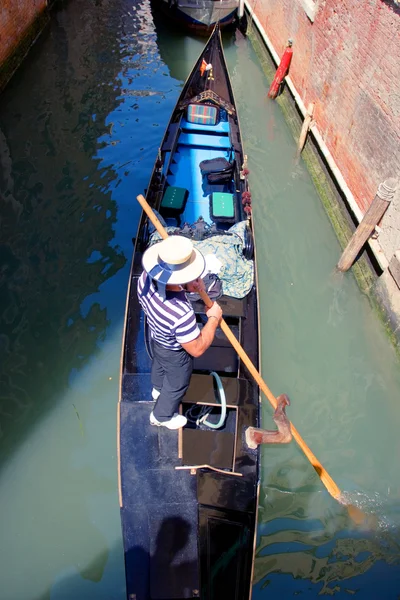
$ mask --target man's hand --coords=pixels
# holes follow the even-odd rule
[[[201,291],[205,291],[205,285],[202,279],[200,277],[195,280],[186,284],[186,290],[191,293],[198,293]]]
[[[214,302],[212,306],[211,307],[207,309],[206,314],[208,318],[213,317],[215,317],[218,321],[218,325],[221,322],[223,313],[221,308],[217,302]]]

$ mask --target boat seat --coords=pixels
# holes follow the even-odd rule
[[[179,144],[189,146],[193,146],[206,147],[220,149],[231,149],[231,144],[228,136],[212,135],[203,134],[195,133],[181,133],[179,140]]]
[[[215,126],[219,120],[219,112],[218,107],[207,104],[189,104],[187,111],[186,120],[190,123],[212,126]]]
[[[179,228],[181,224],[180,214],[181,215],[185,209],[185,208],[189,193],[187,189],[174,186],[168,186],[165,191],[160,207],[160,211],[165,218],[171,217],[176,219]]]
[[[231,317],[238,319],[239,318],[246,318],[247,314],[247,302],[243,299],[234,298],[232,297],[223,295],[222,297],[218,299],[218,303],[223,310],[224,318]],[[192,305],[194,310],[196,314],[204,314],[204,304],[201,299],[197,301],[192,301]]]
[[[211,219],[215,222],[226,223],[234,223],[235,219],[235,211],[234,198],[233,194],[229,193],[217,192],[213,192],[210,196],[210,215]]]
[[[191,131],[210,132],[223,134],[228,135],[230,130],[228,121],[221,121],[213,126],[208,125],[204,125],[200,123],[192,123],[182,119],[181,126],[182,130],[186,131]]]

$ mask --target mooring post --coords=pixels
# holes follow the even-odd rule
[[[292,44],[293,46],[293,41],[289,39],[274,78],[272,82],[268,93],[268,97],[274,99],[277,97],[279,90],[281,84],[288,73],[293,53]]]
[[[397,188],[397,180],[394,178],[390,178],[379,185],[377,193],[373,201],[359,224],[350,241],[344,251],[337,265],[338,270],[343,271],[347,271],[353,264],[359,252],[371,235],[386,211],[392,199]]]
[[[308,131],[310,127],[312,121],[314,108],[314,103],[310,103],[308,106],[306,115],[305,115],[300,135],[298,144],[297,153],[297,157],[299,157],[301,153],[305,143]]]

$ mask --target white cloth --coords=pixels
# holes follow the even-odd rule
[[[216,274],[220,271],[222,266],[222,262],[219,260],[215,254],[208,254],[203,258],[205,258],[205,262],[206,264],[204,273],[211,273]]]

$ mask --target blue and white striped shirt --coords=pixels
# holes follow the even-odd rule
[[[167,291],[166,299],[163,301],[151,280],[148,292],[144,296],[141,295],[148,275],[144,270],[138,281],[137,288],[139,301],[146,315],[150,329],[152,338],[165,347],[172,350],[181,350],[181,343],[186,343],[194,340],[200,335],[200,331],[196,321],[195,313],[184,291],[176,292]]]

